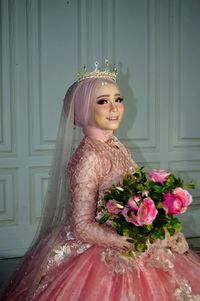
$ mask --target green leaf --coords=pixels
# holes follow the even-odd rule
[[[129,229],[126,228],[122,230],[123,237],[124,236],[130,237],[129,236]]]
[[[132,239],[127,239],[128,242],[132,243],[136,242]]]
[[[154,240],[158,239],[163,240],[165,237],[165,232],[164,228],[160,227],[162,228],[155,228],[151,233],[150,237]]]
[[[156,205],[156,208],[159,209],[163,208],[162,202],[158,202]]]
[[[196,185],[197,184],[193,181],[190,181],[187,185],[187,187],[191,189],[195,189]]]
[[[105,215],[101,217],[98,221],[99,224],[103,224],[104,223],[109,219],[110,215],[111,214],[105,214]]]
[[[168,227],[167,226],[168,233],[169,231],[170,236],[173,236],[175,233],[175,229]]]
[[[135,247],[136,251],[140,252],[140,253],[145,251],[147,248],[146,244],[144,243],[137,243],[139,244],[135,244]]]
[[[125,254],[126,256],[130,257],[134,257],[135,255],[134,251],[129,249]]]
[[[173,226],[175,230],[176,229],[178,231],[180,231],[182,227],[181,226],[180,221],[179,223],[175,223]]]

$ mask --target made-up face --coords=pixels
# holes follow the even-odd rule
[[[120,95],[120,92],[118,88],[115,84],[105,82],[97,89],[96,98],[94,101],[94,117],[95,125],[99,128],[103,129],[104,130],[115,130],[119,127],[124,111],[123,99]]]

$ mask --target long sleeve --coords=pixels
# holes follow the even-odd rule
[[[74,236],[78,239],[88,243],[101,245],[102,246],[122,247],[124,243],[124,238],[116,233],[106,225],[100,225],[96,222],[95,218],[96,210],[96,205],[98,200],[99,186],[102,174],[102,167],[101,163],[95,153],[91,151],[84,155],[79,161],[76,165],[73,173],[70,180],[71,192],[71,200],[72,204],[71,211],[71,221],[72,229]]]

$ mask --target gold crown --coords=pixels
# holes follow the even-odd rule
[[[96,60],[95,64],[95,68],[94,71],[91,72],[87,71],[87,67],[85,66],[83,66],[83,70],[84,70],[82,74],[79,74],[78,72],[78,81],[81,81],[90,78],[109,78],[115,81],[116,81],[117,74],[117,70],[115,65],[111,71],[110,66],[108,60],[105,60],[105,67],[104,71],[101,71],[98,69],[99,65],[99,64]]]

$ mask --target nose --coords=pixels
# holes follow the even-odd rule
[[[110,109],[110,111],[115,112],[119,111],[118,110],[118,108],[115,102],[111,102]]]

